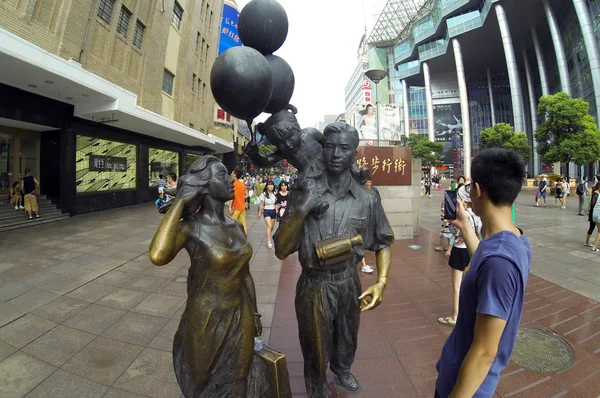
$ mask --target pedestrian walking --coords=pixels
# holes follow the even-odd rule
[[[33,219],[33,215],[34,213],[36,218],[40,218],[39,210],[37,200],[37,191],[39,188],[39,183],[37,179],[31,175],[30,169],[25,169],[25,177],[21,181],[21,189],[24,195],[24,199],[25,209],[29,216],[29,220]]]
[[[241,180],[242,176],[242,172],[238,169],[232,171],[231,175],[234,179],[234,199],[229,202],[229,211],[231,218],[235,219],[241,222],[244,227],[244,230],[247,236],[246,212],[245,203],[246,195],[247,197],[248,193],[246,187]]]
[[[425,195],[431,198],[431,180],[429,177],[425,177],[424,182],[425,191]]]
[[[537,195],[536,196],[536,208],[539,204],[541,198],[542,199],[543,197],[544,202],[544,206],[547,206],[546,198],[547,196],[547,179],[544,177],[540,182]]]
[[[592,220],[600,232],[600,200],[598,200],[598,195],[600,192],[600,182],[595,187],[595,198],[594,205],[590,213],[592,216]],[[596,238],[591,250],[596,252],[600,251],[598,247],[600,243],[600,234],[597,234]],[[590,225],[591,228],[591,222]]]
[[[593,233],[596,228],[596,222],[594,221],[593,214],[596,205],[598,201],[598,198],[600,194],[600,182],[596,183],[592,189],[590,204],[588,215],[589,227],[586,238],[585,246],[590,247],[594,246],[590,242],[591,237]]]
[[[568,178],[565,178],[563,181],[563,189],[562,196],[563,200],[562,201],[563,205],[562,209],[566,209],[567,207],[567,199],[570,194],[570,192],[571,186]]]
[[[451,225],[451,231],[454,238],[448,264],[451,268],[453,291],[453,311],[451,316],[439,318],[438,323],[448,326],[455,326],[458,317],[460,288],[464,271],[471,260],[465,239],[461,230]],[[482,226],[481,221],[475,214],[472,209],[470,194],[472,186],[470,183],[459,188],[457,196],[463,204],[468,222],[476,237],[480,236]]]
[[[521,189],[525,174],[525,165],[522,158],[515,152],[503,149],[495,148],[482,151],[473,159],[471,169],[472,183],[470,194],[474,213],[480,216],[484,227],[482,234],[484,239],[480,242],[472,227],[469,214],[462,205],[462,199],[457,204],[457,219],[452,222],[453,226],[460,229],[469,251],[472,255],[470,267],[463,280],[460,298],[460,314],[455,327],[444,345],[440,359],[437,363],[438,377],[436,383],[435,397],[493,397],[502,372],[507,366],[514,348],[523,310],[525,290],[530,270],[531,248],[527,239],[521,230],[514,226],[511,217],[511,208]]]
[[[561,205],[561,208],[563,208],[563,189],[562,178],[559,178],[556,183],[555,186],[555,206],[557,205],[557,201],[560,201]]]
[[[584,208],[586,200],[588,189],[588,178],[589,177],[585,176],[577,187],[576,189],[576,193],[578,196],[579,202],[578,215],[581,216],[585,216],[584,212]]]
[[[275,191],[275,186],[274,181],[268,181],[263,192],[259,197],[260,203],[258,211],[258,218],[263,216],[267,229],[266,227],[267,249],[273,249],[272,238],[272,234],[277,216],[276,206],[277,198]]]

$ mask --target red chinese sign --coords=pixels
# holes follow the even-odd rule
[[[386,186],[406,186],[412,184],[412,152],[411,148],[405,147],[380,147],[360,146],[357,150],[357,156],[356,161],[359,167],[366,167],[370,169],[371,178],[373,185]]]

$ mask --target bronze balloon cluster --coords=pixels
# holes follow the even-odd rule
[[[243,46],[230,48],[219,56],[212,67],[210,78],[212,93],[219,106],[236,118],[246,121],[250,127],[252,120],[263,112],[274,114],[287,108],[294,90],[295,81],[293,72],[287,61],[272,54],[284,44],[288,31],[288,19],[284,7],[275,0],[253,0],[244,7],[240,14],[238,24],[239,33]]]

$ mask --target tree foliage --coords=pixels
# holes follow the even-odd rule
[[[427,167],[432,167],[439,166],[443,163],[442,158],[442,154],[445,146],[442,143],[429,141],[428,138],[420,134],[411,134],[407,137],[403,136],[400,143],[404,146],[412,148],[412,157],[421,159],[422,166]]]
[[[527,163],[531,157],[531,147],[527,136],[525,132],[516,133],[511,125],[506,123],[498,123],[492,127],[484,129],[480,134],[479,149],[498,148],[502,148],[516,151],[518,153],[522,156],[525,162]]]
[[[545,163],[564,162],[572,162],[578,165],[600,161],[600,133],[594,119],[589,113],[589,104],[579,98],[572,98],[563,91],[557,94],[541,97],[537,112],[545,117],[545,122],[535,131],[535,137],[538,143],[538,152]]]

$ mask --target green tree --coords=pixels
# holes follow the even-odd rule
[[[498,123],[492,127],[484,129],[480,134],[479,149],[498,148],[503,148],[516,151],[521,155],[526,163],[528,162],[531,157],[531,147],[527,136],[525,132],[516,133],[511,125],[506,123]]]
[[[579,165],[600,161],[600,133],[594,119],[589,113],[589,104],[579,98],[572,98],[564,92],[541,97],[537,112],[545,117],[545,122],[535,131],[535,137],[538,143],[538,152],[545,163],[563,162],[567,164],[567,174],[569,161]]]
[[[420,134],[411,134],[407,137],[403,136],[401,140],[401,146],[404,146],[412,148],[412,157],[421,159],[423,167],[434,167],[443,164],[442,157],[444,146],[442,143],[429,141],[428,138]]]

